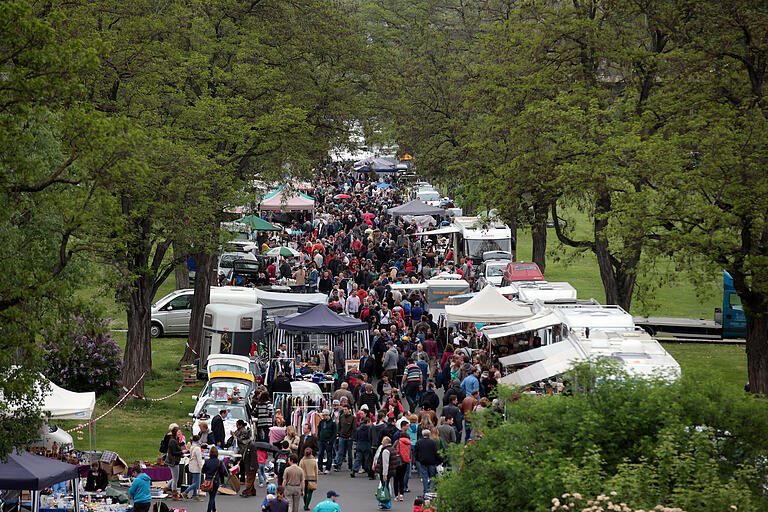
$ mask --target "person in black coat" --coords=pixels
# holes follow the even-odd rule
[[[227,413],[226,409],[222,409],[219,414],[215,415],[211,422],[211,432],[212,430],[215,445],[221,448],[224,444],[226,440],[225,428],[224,425],[223,418]]]
[[[219,486],[225,482],[227,470],[223,463],[218,458],[218,449],[215,447],[211,447],[209,454],[209,458],[203,465],[201,472],[204,480],[213,480],[213,490],[207,494],[209,494],[209,500],[207,510],[207,512],[215,512],[216,508],[215,499]]]
[[[90,492],[100,492],[106,489],[109,484],[107,473],[99,467],[99,462],[93,462],[87,476],[87,479],[85,487],[85,491]]]
[[[440,401],[438,396],[435,390],[435,386],[433,383],[429,383],[429,388],[424,394],[421,401],[421,405],[422,409],[436,411],[439,405]]]

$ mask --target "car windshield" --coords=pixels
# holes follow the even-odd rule
[[[258,263],[240,260],[239,260],[234,263],[234,268],[237,270],[253,270],[258,271],[259,267]]]
[[[418,194],[418,198],[422,201],[439,201],[440,197],[439,193],[435,192],[422,192]]]
[[[214,364],[209,367],[209,372],[229,371],[232,372],[248,373],[248,370],[242,367],[237,365],[221,364]]]
[[[466,247],[466,254],[473,259],[482,259],[483,253],[490,251],[501,251],[510,252],[511,248],[511,239],[507,238],[508,239],[465,239]]]
[[[224,254],[220,258],[219,266],[223,268],[233,268],[233,262],[241,257],[240,255],[236,255]]]
[[[242,406],[233,405],[228,403],[216,402],[207,402],[203,408],[210,417],[214,417],[215,415],[219,414],[221,410],[226,409],[230,411],[228,416],[224,419],[238,420],[239,419],[247,422],[248,420],[245,408]]]
[[[222,380],[218,381],[209,382],[203,394],[209,394],[213,396],[221,396],[222,393],[230,398],[239,396],[243,398],[248,396],[250,389],[250,384],[242,383],[231,381],[226,381]]]
[[[507,265],[503,264],[499,265],[488,266],[486,271],[487,277],[498,277],[503,276],[503,272]]]

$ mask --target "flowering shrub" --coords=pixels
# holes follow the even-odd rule
[[[685,512],[683,509],[675,507],[667,507],[662,505],[658,505],[652,509],[647,510],[641,509],[634,509],[623,502],[615,503],[614,500],[617,500],[617,494],[614,490],[607,495],[605,494],[598,495],[595,499],[585,499],[578,493],[564,493],[561,498],[553,498],[551,512],[571,512],[575,511],[586,512]],[[732,506],[730,510],[737,510],[737,506]]]
[[[69,390],[76,391],[95,391],[99,393],[116,388],[120,377],[122,366],[121,349],[111,336],[110,320],[88,316],[70,315],[67,319],[58,321],[52,329],[42,331],[45,359],[48,370],[48,378],[55,383]]]

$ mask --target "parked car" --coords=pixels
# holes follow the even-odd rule
[[[217,401],[209,398],[209,399],[198,401],[194,412],[189,414],[193,419],[192,434],[199,434],[200,430],[199,423],[204,420],[210,425],[211,419],[223,409],[229,410],[229,414],[224,421],[225,434],[227,439],[232,435],[229,433],[237,429],[236,420],[243,420],[253,433],[255,427],[249,403],[233,403],[225,401]]]
[[[179,335],[188,334],[191,312],[194,296],[194,290],[188,289],[182,289],[170,293],[153,304],[151,310],[151,324],[150,333],[153,338],[174,334]]]
[[[254,261],[258,261],[254,254],[247,252],[226,252],[219,255],[217,274],[219,278],[219,283],[222,284],[229,282],[232,275],[233,265],[235,261],[245,259]]]
[[[476,285],[476,290],[478,291],[484,288],[488,284],[498,287],[500,286],[503,279],[503,274],[510,260],[488,260],[479,265],[477,274]]]
[[[51,450],[55,442],[59,452],[64,453],[70,452],[74,449],[74,445],[72,436],[64,430],[53,424],[43,423],[39,433],[39,438],[30,441],[29,446],[43,448],[47,450]]]

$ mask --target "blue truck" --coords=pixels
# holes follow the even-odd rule
[[[659,317],[645,317],[639,316],[634,318],[635,324],[654,336],[678,338],[699,338],[703,340],[734,339],[740,339],[745,337],[746,329],[746,320],[741,300],[734,287],[733,279],[728,272],[724,270],[722,307],[715,309],[714,320]]]

